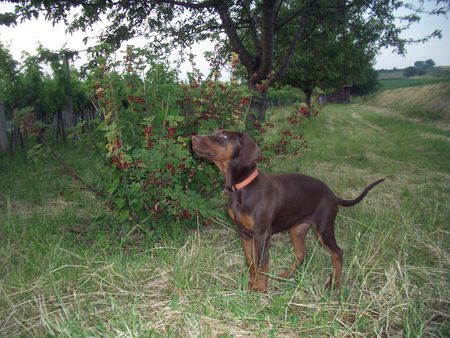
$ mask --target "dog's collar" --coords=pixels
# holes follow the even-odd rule
[[[225,189],[223,189],[227,192],[235,192],[239,190],[241,190],[250,184],[259,174],[259,173],[257,169],[255,169],[246,179],[234,185],[230,186],[225,186]]]

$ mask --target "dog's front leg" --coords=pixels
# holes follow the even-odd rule
[[[269,270],[269,248],[271,235],[267,230],[261,234],[255,233],[253,237],[248,239],[242,238],[245,253],[248,265],[249,265],[250,279],[247,286],[248,290],[256,291],[266,293],[267,291],[267,281],[268,277],[267,274]]]
[[[257,260],[255,256],[256,252],[255,242],[254,241],[253,236],[248,236],[244,234],[241,233],[241,240],[244,250],[246,260],[249,271],[249,277],[250,275],[249,281],[247,285],[247,290],[252,290],[253,286],[255,283],[255,268]]]

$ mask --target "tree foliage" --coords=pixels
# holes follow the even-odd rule
[[[378,80],[378,72],[371,66],[373,65],[369,65],[362,73],[358,81],[353,84],[351,90],[352,94],[359,95],[366,95],[375,92],[380,87],[380,83]]]
[[[17,63],[12,57],[8,49],[0,42],[0,154],[6,153],[8,148],[7,127],[6,123],[7,119],[5,108],[11,105],[14,100],[14,88],[17,77]]]
[[[0,101],[2,101],[7,105],[11,105],[15,98],[17,92],[15,88],[18,72],[18,62],[14,60],[10,53],[9,49],[0,42]]]
[[[107,19],[108,25],[100,34],[101,40],[118,47],[124,41],[136,36],[146,36],[149,50],[164,52],[172,51],[175,46],[185,50],[198,41],[211,39],[219,41],[223,51],[232,51],[238,54],[241,63],[246,71],[246,80],[252,89],[265,88],[283,77],[293,59],[303,63],[311,57],[296,56],[299,46],[306,43],[309,38],[305,32],[308,26],[315,33],[333,26],[339,27],[341,31],[362,33],[365,38],[365,46],[372,49],[388,46],[395,47],[399,53],[404,53],[406,45],[414,41],[400,37],[400,33],[412,23],[420,20],[420,14],[424,12],[423,0],[416,5],[398,0],[387,1],[371,0],[348,1],[342,0],[301,0],[297,1],[267,0],[258,1],[244,0],[229,1],[217,0],[188,1],[180,0],[128,1],[90,1],[68,0],[59,1],[29,0],[12,0],[16,5],[15,13],[6,13],[0,19],[3,24],[13,24],[19,20],[29,19],[41,15],[54,22],[62,21],[68,24],[69,31],[86,30],[95,23]],[[445,1],[437,0],[437,5],[431,14],[442,14],[449,11]],[[435,31],[417,40],[423,41],[434,36],[440,36],[440,31]],[[403,9],[407,14],[397,17],[398,9]],[[281,37],[289,32],[289,42]],[[264,100],[266,92],[259,90]]]
[[[413,67],[414,66],[411,66],[404,69],[403,73],[405,77],[409,77],[425,75],[426,73],[425,69]]]
[[[430,69],[434,67],[435,63],[432,59],[428,59],[424,61],[416,61],[413,66],[408,67],[404,69],[403,73],[405,77],[421,76],[427,74],[427,73]]]
[[[326,21],[315,21],[312,17],[305,28],[304,37],[294,54],[292,61],[292,65],[282,80],[283,83],[301,88],[305,92],[307,105],[311,105],[311,95],[314,88],[319,86],[323,91],[332,90],[346,84],[364,83],[368,68],[372,68],[372,63],[376,54],[376,49],[368,35],[367,27],[360,23],[355,23],[351,31],[341,22],[358,21],[352,11],[335,12],[335,19]],[[281,42],[285,41],[284,48],[288,46],[290,37],[292,32],[286,31]]]
[[[435,66],[435,62],[431,59],[428,59],[424,61],[417,61],[414,63],[414,67],[420,69],[422,69],[431,68]]]

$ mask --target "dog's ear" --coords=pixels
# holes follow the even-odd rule
[[[239,163],[243,166],[248,166],[256,162],[260,156],[261,152],[257,144],[252,140],[248,134],[243,134],[241,138],[241,146],[239,154]]]

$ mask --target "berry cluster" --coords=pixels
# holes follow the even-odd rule
[[[169,139],[174,139],[174,136],[177,130],[176,131],[176,127],[168,127],[167,129],[167,133],[166,137]]]
[[[142,105],[145,105],[145,100],[141,97],[140,96],[128,95],[128,99],[130,102]]]
[[[110,149],[112,154],[111,158],[113,163],[118,169],[123,170],[129,168],[132,164],[124,160],[121,151],[122,147],[122,143],[120,139],[118,138],[111,143],[110,144]]]
[[[177,218],[180,220],[184,218],[186,219],[190,219],[191,217],[191,216],[190,212],[186,209],[184,209],[182,213],[178,214]]]
[[[305,117],[317,116],[319,112],[318,110],[314,108],[314,104],[318,101],[315,99],[312,103],[312,105],[310,106],[306,105],[308,104],[303,103],[300,105],[297,111],[297,115]]]
[[[144,128],[144,136],[147,142],[147,149],[149,149],[149,150],[153,148],[153,142],[152,138],[153,134],[153,128],[152,126],[148,126]]]
[[[172,174],[170,175],[175,175],[176,171],[176,168],[170,163],[166,163],[165,168],[166,166],[166,169]]]
[[[271,129],[275,127],[273,123],[268,122],[263,124],[261,122],[257,121],[255,121],[254,124],[254,128],[260,132],[260,133],[264,133],[269,129]]]
[[[309,115],[309,109],[306,107],[302,105],[301,105],[299,109],[298,113],[306,117],[310,116]]]
[[[267,92],[268,90],[268,84],[266,83],[262,83],[260,84],[256,84],[256,89],[259,93],[263,94]]]
[[[107,122],[111,120],[113,113],[113,111],[115,111],[113,102],[115,101],[113,99],[111,103],[110,96],[110,94],[112,90],[112,88],[111,84],[106,84],[105,88],[100,81],[96,81],[94,85],[94,92],[97,99],[99,103],[103,108],[104,112],[104,117]],[[100,67],[103,72],[104,72],[106,68],[104,67],[102,68]]]
[[[242,106],[248,106],[251,102],[251,97],[247,96],[243,97],[239,100],[239,105]]]
[[[230,60],[230,67],[232,68],[236,68],[240,63],[239,54],[235,53],[231,53]]]

